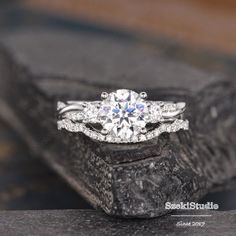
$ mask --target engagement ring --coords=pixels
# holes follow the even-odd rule
[[[58,102],[57,106],[58,114],[58,129],[65,129],[71,132],[81,132],[93,139],[105,142],[114,143],[133,143],[142,142],[156,137],[165,132],[176,132],[181,129],[188,130],[189,126],[188,120],[184,120],[182,119],[186,106],[185,102],[153,101],[147,100],[147,96],[146,92],[137,93],[131,90],[124,89],[120,89],[110,93],[103,92],[101,95],[102,101],[76,101]]]

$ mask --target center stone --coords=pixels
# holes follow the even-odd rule
[[[147,107],[145,101],[141,98],[139,94],[133,91],[124,89],[121,89],[114,92],[110,93],[108,97],[102,102],[100,110],[98,115],[100,120],[103,127],[107,132],[115,137],[118,137],[122,139],[128,139],[140,133],[141,129],[146,126],[145,118],[147,114]]]

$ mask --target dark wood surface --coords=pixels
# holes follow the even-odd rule
[[[1,165],[2,169],[1,176],[2,183],[1,194],[1,209],[40,209],[63,208],[85,208],[90,207],[84,201],[69,188],[65,187],[65,183],[59,178],[41,161],[36,158],[32,158],[33,154],[29,152],[19,136],[6,125],[6,123],[1,123]],[[0,10],[0,31],[4,32],[6,30],[12,29],[16,30],[26,26],[30,28],[55,28],[68,29],[78,32],[98,32],[110,36],[112,35],[117,37],[140,40],[143,36],[139,37],[122,32],[112,30],[83,21],[74,21],[70,19],[46,14],[42,12],[38,13],[24,10],[12,2],[5,1],[5,4],[1,5]],[[173,42],[168,45],[160,40],[158,41],[150,39],[147,41],[154,46],[158,42],[162,42],[162,47],[165,48],[165,54],[182,61],[184,60],[197,66],[214,72],[217,71],[228,75],[228,77],[233,79],[235,76],[235,59],[217,54],[204,54],[204,58],[202,58],[203,53],[194,49],[188,50],[182,50],[180,46],[177,47]],[[235,190],[221,191],[223,186],[219,186],[216,192],[208,194],[202,201],[213,201],[219,204],[221,209],[229,210],[230,209],[235,209],[234,198],[235,194]],[[232,181],[227,184],[227,189],[233,189],[235,185]],[[53,192],[56,185],[56,198]],[[53,188],[49,183],[53,182]],[[58,196],[64,196],[63,199]],[[42,175],[39,173],[45,173]],[[28,187],[29,185],[34,187]]]
[[[86,202],[74,191],[54,172],[36,155],[30,152],[23,141],[8,125],[0,120],[0,187],[0,210],[27,210],[62,209],[74,209],[78,208],[87,209],[92,207]],[[220,186],[213,192],[204,197],[200,202],[203,203],[214,201],[212,202],[219,204],[221,210],[231,210],[236,209],[235,196],[236,198],[236,181],[231,181],[222,186]]]
[[[6,34],[2,39],[1,61],[2,75],[11,84],[2,81],[2,95],[6,110],[1,113],[25,139],[33,150],[40,155],[81,194],[96,207],[100,207],[109,214],[127,217],[151,217],[160,215],[165,213],[164,205],[166,201],[175,201],[198,200],[214,187],[235,176],[236,165],[235,158],[235,121],[234,117],[235,107],[235,92],[232,82],[224,76],[206,69],[194,67],[189,63],[176,59],[168,53],[168,41],[164,44],[149,44],[118,37],[113,37],[96,33],[73,33],[68,31],[22,30]],[[140,91],[144,88],[150,95],[150,99],[186,101],[188,105],[186,116],[190,121],[190,131],[167,135],[163,135],[159,138],[139,144],[125,145],[106,144],[93,141],[82,134],[72,134],[57,131],[55,107],[58,100],[96,99],[103,90],[109,90],[126,87]],[[150,170],[150,163],[156,167]]]
[[[92,210],[54,210],[50,211],[6,211],[0,212],[0,235],[19,236],[47,236],[56,235],[71,236],[75,235],[80,236],[88,236],[92,235],[101,236],[113,236],[117,235],[134,236],[134,235],[141,236],[146,235],[150,236],[165,235],[171,236],[178,235],[196,235],[206,236],[210,235],[223,236],[234,236],[236,231],[236,211],[226,212],[228,213],[222,212],[204,211],[204,214],[209,214],[212,216],[204,217],[175,217],[170,215],[148,220],[125,220],[109,217],[100,212]],[[176,226],[177,222],[183,222],[178,224],[197,222],[205,222],[205,226],[201,228],[196,226]],[[191,214],[189,210],[187,214]],[[196,214],[201,214],[201,211]]]
[[[38,156],[28,151],[20,137],[13,132],[5,123],[1,123],[0,128],[1,140],[0,145],[1,173],[0,209],[44,209],[89,207],[64,181],[48,168],[43,161],[36,158]],[[206,229],[192,229],[170,227],[159,218],[147,221],[127,221],[117,220],[107,217],[101,213],[93,212],[82,213],[79,211],[40,211],[0,212],[0,235],[56,235],[54,233],[66,235],[89,235],[99,233],[104,236],[102,229],[103,224],[98,225],[94,223],[94,230],[92,230],[92,224],[86,225],[94,218],[96,222],[103,221],[108,228],[107,232],[111,232],[115,235],[124,232],[136,233],[136,235],[145,235],[149,227],[157,226],[151,233],[158,235],[167,235],[187,235],[191,234],[198,235],[235,235],[235,215],[234,211],[218,212]],[[188,50],[186,51],[174,46],[170,47],[163,44],[164,54],[175,58],[183,60],[210,71],[217,71],[233,79],[235,78],[235,60],[232,58],[215,54],[205,54],[195,51],[194,55]],[[3,28],[18,28],[25,25],[45,27],[48,23],[52,27],[58,27],[58,21],[61,28],[69,27],[76,31],[78,30],[93,31],[95,27],[86,24],[58,18],[50,17],[40,14],[40,16],[10,8],[9,12],[14,18],[7,17],[0,21],[0,30]],[[227,210],[235,209],[235,190],[227,190],[223,192],[209,193],[203,201],[213,201],[220,204],[220,208]],[[86,218],[85,231],[80,228],[78,222],[85,222]],[[232,189],[235,182],[229,182],[226,187]],[[8,12],[1,8],[1,13],[8,14]],[[220,186],[216,189],[221,190],[223,186]],[[185,217],[182,221],[189,221]],[[71,223],[71,219],[76,224]],[[112,220],[113,224],[108,223]],[[147,226],[149,221],[151,225]],[[162,218],[165,222],[166,218]],[[165,231],[160,231],[164,228]],[[93,217],[94,214],[98,216]],[[106,220],[101,219],[105,217]]]
[[[69,187],[67,183],[54,172],[36,155],[29,151],[26,145],[20,137],[5,123],[0,120],[0,210],[16,210],[35,209],[39,210],[46,209],[61,209],[82,208],[87,209],[92,207],[73,190]]]

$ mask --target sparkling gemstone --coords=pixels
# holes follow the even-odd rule
[[[98,117],[102,124],[104,129],[111,135],[115,137],[118,137],[124,140],[129,139],[134,136],[140,133],[142,129],[146,126],[146,118],[148,114],[146,102],[141,98],[139,94],[130,90],[123,89],[110,93],[106,99],[102,101],[101,107],[99,112]]]

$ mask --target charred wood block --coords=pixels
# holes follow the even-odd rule
[[[198,200],[212,188],[235,176],[236,170],[236,121],[235,90],[229,80],[223,76],[194,67],[189,64],[174,59],[163,52],[162,45],[151,45],[89,33],[26,31],[10,33],[1,38],[0,46],[1,106],[1,114],[14,128],[20,132],[31,148],[39,154],[82,195],[97,208],[102,208],[107,214],[124,217],[154,217],[166,213],[165,202],[173,202]],[[162,135],[158,138],[146,142],[135,144],[111,144],[94,141],[80,133],[74,134],[57,130],[56,105],[57,100],[92,100],[97,99],[102,91],[109,91],[119,88],[128,88],[138,91],[147,90],[150,99],[159,100],[186,101],[187,105],[186,117],[190,122],[190,130]]]

